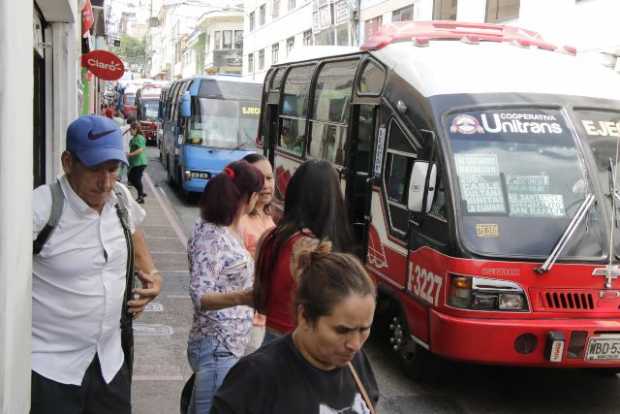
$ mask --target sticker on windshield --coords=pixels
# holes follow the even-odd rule
[[[540,194],[549,192],[550,184],[550,179],[548,175],[506,175],[506,184],[509,193],[519,193]]]
[[[501,184],[497,154],[457,154],[455,157],[456,168],[463,199],[468,213],[505,213],[506,209]]]
[[[451,123],[450,132],[454,134],[472,135],[473,134],[546,134],[561,134],[564,132],[562,127],[555,115],[544,113],[528,113],[499,111],[497,112],[490,111],[477,114],[460,114],[455,116]]]
[[[565,211],[563,194],[536,194],[510,193],[508,195],[510,207],[510,216],[537,217],[563,217],[566,215]]]
[[[499,226],[496,224],[476,224],[475,228],[477,237],[482,238],[499,238]]]

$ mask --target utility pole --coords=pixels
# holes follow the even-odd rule
[[[361,0],[349,0],[350,15],[351,33],[351,46],[359,46],[361,42],[361,26],[360,22],[361,18]]]

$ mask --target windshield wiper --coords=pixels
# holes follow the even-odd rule
[[[584,219],[594,203],[595,197],[592,193],[588,193],[576,213],[571,220],[558,241],[553,248],[550,254],[542,265],[533,270],[539,274],[543,274],[549,271],[575,232],[579,225]]]

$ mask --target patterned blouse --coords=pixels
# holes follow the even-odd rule
[[[234,236],[227,228],[199,220],[194,226],[192,236],[188,242],[189,265],[190,271],[190,285],[189,290],[194,306],[193,325],[189,335],[189,342],[199,340],[208,335],[215,336],[219,342],[238,358],[244,354],[252,323],[253,309],[246,306],[236,306],[218,310],[201,310],[200,298],[206,293],[225,293],[245,290],[252,287],[254,274],[254,261],[239,239]]]

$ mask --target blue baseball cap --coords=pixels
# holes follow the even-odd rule
[[[128,164],[124,149],[122,133],[116,122],[106,117],[95,115],[88,115],[79,117],[68,126],[66,137],[66,146],[67,150],[74,154],[82,163],[88,167],[93,167],[106,161],[115,160]]]

